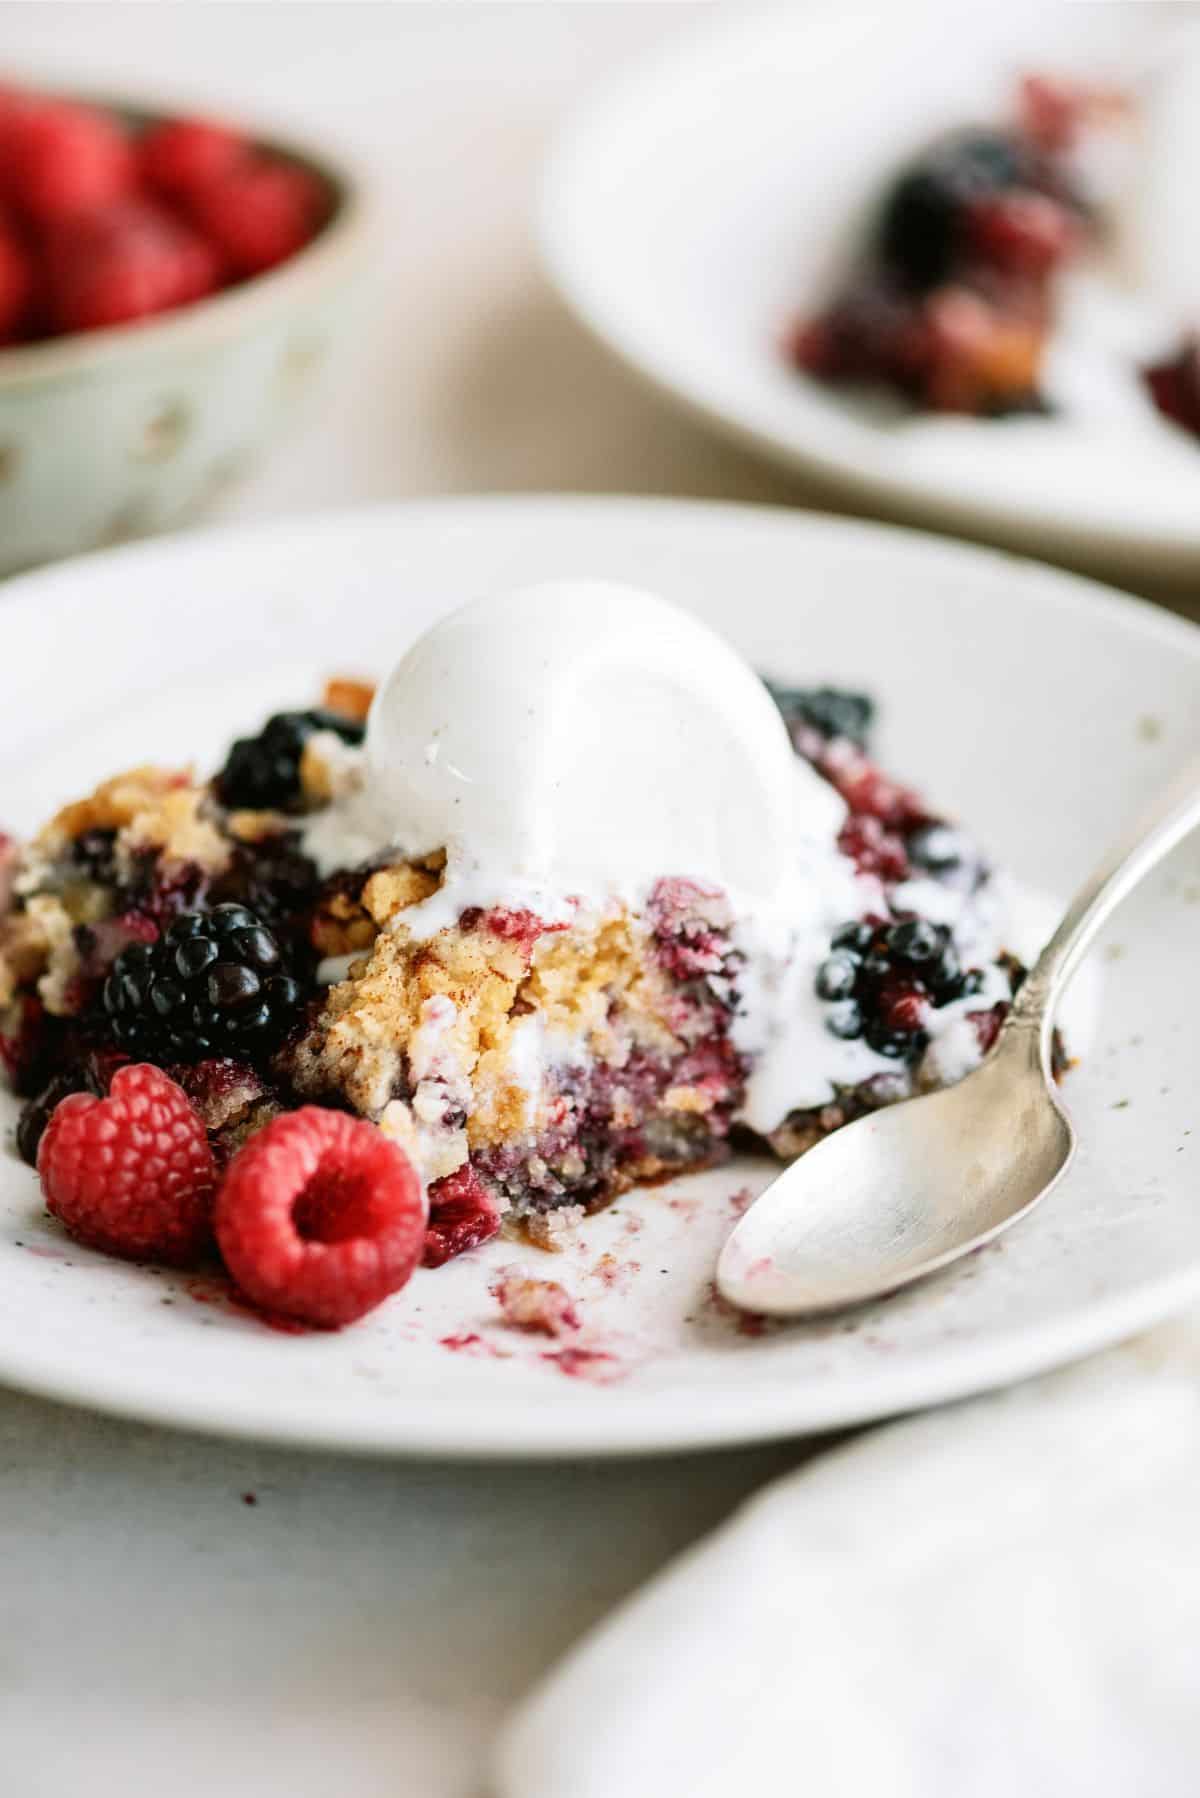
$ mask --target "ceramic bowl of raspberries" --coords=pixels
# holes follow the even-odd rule
[[[272,440],[286,429],[328,357],[361,238],[361,206],[355,180],[324,156],[223,122],[14,87],[0,87],[0,573],[170,527],[201,514],[258,461]]]

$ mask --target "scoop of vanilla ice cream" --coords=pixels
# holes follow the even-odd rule
[[[568,891],[633,886],[665,873],[705,878],[768,902],[784,891],[796,860],[798,834],[809,818],[821,835],[836,829],[837,796],[794,757],[783,722],[757,675],[727,643],[689,613],[645,591],[579,579],[542,585],[467,605],[432,627],[406,654],[378,693],[368,723],[366,758],[371,804],[388,834],[410,856],[446,847],[450,858]]]

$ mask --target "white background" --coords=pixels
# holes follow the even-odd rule
[[[5,1798],[101,1798],[141,1791],[171,1798],[377,1798],[482,1798],[486,1741],[502,1712],[584,1627],[801,1451],[793,1448],[601,1468],[482,1469],[357,1463],[216,1444],[99,1420],[14,1395],[0,1394],[0,1786]],[[782,499],[795,487],[688,425],[614,368],[561,311],[535,273],[526,233],[538,162],[553,125],[588,86],[705,11],[688,5],[116,5],[0,4],[0,61],[8,71],[65,76],[100,90],[196,93],[338,138],[367,165],[379,191],[380,227],[366,319],[328,408],[227,509],[242,517],[399,494],[496,488],[631,489]]]

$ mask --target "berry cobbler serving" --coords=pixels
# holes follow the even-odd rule
[[[409,1279],[506,1231],[549,1249],[626,1189],[717,1164],[739,1143],[791,1159],[854,1116],[960,1078],[987,1053],[1024,971],[1013,949],[1009,887],[966,833],[871,759],[872,701],[859,694],[761,679],[727,644],[684,611],[631,589],[580,581],[467,605],[413,644],[381,687],[333,679],[315,708],[279,714],[233,745],[215,775],[150,764],[104,779],[23,844],[0,838],[0,1061],[23,1106],[15,1146],[39,1172],[48,1206],[79,1239],[116,1254],[187,1265],[217,1249],[241,1291],[263,1310],[328,1328],[360,1316]]]
[[[1127,293],[1130,227],[1121,214],[1136,207],[1137,112],[1129,93],[1037,73],[1021,81],[1010,118],[944,131],[898,170],[881,196],[865,239],[827,304],[796,321],[786,334],[785,353],[796,368],[828,385],[885,388],[919,411],[990,417],[1051,413],[1108,416],[1115,391],[1130,419],[1148,414],[1200,435],[1200,397],[1196,334]]]

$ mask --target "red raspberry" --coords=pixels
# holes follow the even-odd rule
[[[199,227],[206,233],[235,274],[246,277],[264,271],[292,256],[314,235],[326,209],[325,191],[316,177],[298,166],[255,159],[247,162],[193,195],[192,212]]]
[[[838,846],[842,853],[851,859],[862,874],[873,874],[888,882],[902,882],[908,878],[910,868],[903,837],[886,829],[874,815],[852,815],[847,818],[838,835]]]
[[[46,263],[47,295],[53,324],[62,331],[95,329],[145,317],[191,302],[214,290],[219,281],[215,254],[193,230],[146,202],[125,202],[103,210],[64,221],[48,234]]]
[[[924,818],[925,810],[917,795],[888,778],[851,741],[834,739],[827,747],[820,761],[820,770],[840,793],[851,813],[876,817],[885,825],[903,828],[908,827]]]
[[[880,1017],[887,1030],[901,1034],[911,1034],[925,1027],[929,1014],[929,998],[921,985],[890,980],[880,989],[878,1001]]]
[[[360,1318],[406,1284],[420,1259],[428,1210],[417,1174],[401,1149],[372,1124],[340,1112],[310,1106],[276,1119],[244,1145],[232,1162],[216,1204],[217,1242],[231,1275],[247,1296],[262,1308],[323,1328],[335,1328]]]
[[[124,1258],[188,1266],[196,1261],[211,1242],[211,1215],[216,1173],[205,1129],[184,1093],[163,1071],[146,1063],[122,1067],[114,1074],[107,1099],[79,1092],[60,1101],[46,1127],[38,1151],[38,1168],[48,1208],[80,1242]]]
[[[139,150],[142,175],[149,186],[169,198],[186,200],[227,175],[249,155],[245,138],[229,128],[198,118],[180,118],[160,123],[150,128],[140,140]]]
[[[12,232],[0,224],[0,343],[10,342],[17,336],[28,315],[34,292],[34,265],[26,248]]]
[[[23,89],[5,84],[0,84],[0,134],[4,133],[20,114],[36,104],[34,97]]]
[[[430,1220],[424,1242],[423,1265],[428,1268],[440,1267],[449,1260],[488,1241],[498,1233],[500,1226],[500,1210],[490,1191],[470,1166],[466,1165],[436,1182],[429,1188]]]
[[[106,206],[132,191],[134,165],[131,144],[118,122],[106,113],[72,102],[41,99],[15,103],[4,112],[3,127],[5,193],[35,223],[45,224],[81,211]]]

